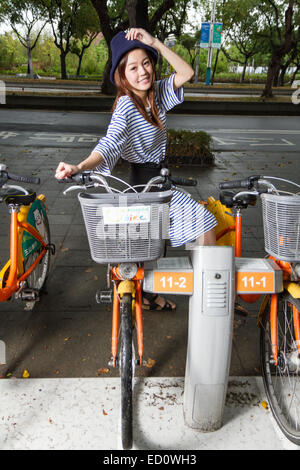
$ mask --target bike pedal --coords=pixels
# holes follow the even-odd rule
[[[148,362],[146,360],[142,360],[142,364],[140,360],[141,359],[136,359],[135,361],[135,365],[140,366],[147,366]]]
[[[53,254],[54,256],[56,249],[54,244],[48,244],[46,247],[46,249],[50,251],[52,256]]]
[[[119,367],[118,358],[116,358],[115,362],[115,366],[114,363],[113,358],[111,358],[108,362],[108,366],[111,367]]]
[[[100,304],[101,303],[107,304],[111,304],[113,300],[113,294],[112,290],[104,291],[98,290],[96,293],[96,302]]]
[[[39,300],[39,294],[38,290],[32,289],[27,289],[25,288],[19,292],[17,298],[23,301],[27,302],[27,301],[31,302],[32,301],[37,302],[35,301]]]
[[[234,312],[235,314],[243,317],[247,317],[249,315],[249,311],[244,307],[238,304],[235,304],[234,308]]]

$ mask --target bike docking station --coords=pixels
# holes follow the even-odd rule
[[[216,431],[222,427],[230,366],[233,329],[234,309],[236,294],[270,294],[279,292],[283,290],[282,272],[275,262],[269,259],[247,258],[235,258],[233,246],[201,246],[194,243],[187,243],[186,248],[189,252],[189,256],[164,258],[145,264],[143,289],[147,292],[153,292],[161,294],[170,294],[189,295],[188,341],[187,350],[183,407],[184,421],[186,425],[201,432],[209,432]]]

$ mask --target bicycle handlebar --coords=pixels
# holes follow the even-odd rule
[[[249,177],[245,179],[239,180],[225,181],[220,183],[219,186],[220,189],[251,189],[254,187],[254,183],[258,181],[263,176],[255,175]]]
[[[35,184],[40,184],[40,178],[38,177],[33,177],[21,175],[14,174],[12,173],[8,173],[8,179],[24,183]]]
[[[171,176],[170,178],[172,182],[174,185],[185,186],[196,186],[197,184],[197,180],[184,178],[180,177],[175,177]]]
[[[0,178],[5,181],[9,179],[15,181],[23,183],[36,184],[40,184],[40,179],[39,177],[29,176],[20,175],[12,173],[3,170],[1,171],[0,172]]]
[[[66,178],[62,179],[56,179],[60,183],[75,183],[83,185],[93,181],[93,171],[84,171],[84,172],[76,174]],[[161,183],[169,181],[175,185],[184,186],[197,186],[197,180],[179,177],[174,177],[166,175],[167,176],[160,176],[154,177],[157,179],[157,183]],[[150,190],[151,185],[152,179],[148,183]]]

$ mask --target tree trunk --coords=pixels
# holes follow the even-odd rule
[[[285,65],[281,67],[281,69],[279,77],[279,86],[284,86],[284,78],[287,70],[290,64],[290,61],[288,61]]]
[[[272,89],[276,75],[280,69],[282,57],[281,54],[276,54],[274,53],[269,66],[267,76],[265,87],[262,94],[262,97],[266,97],[269,98],[273,97],[273,94]]]
[[[290,85],[292,85],[300,69],[300,65],[297,65],[295,71],[293,73],[290,81]]]
[[[76,73],[76,76],[79,77],[81,68],[82,60],[84,51],[83,49],[80,55],[78,55],[79,59]]]
[[[156,71],[156,79],[159,80],[162,78],[162,73],[163,59],[161,55],[162,54],[159,54],[157,66]]]
[[[279,79],[279,75],[281,67],[281,62],[275,73],[273,81],[273,87],[277,87],[278,85]]]
[[[30,42],[27,47],[28,61],[28,67],[27,72],[30,78],[34,78],[33,69],[32,58],[31,51],[31,47]]]
[[[111,66],[111,56],[109,56],[109,58],[105,66],[101,88],[101,93],[105,94],[106,95],[116,95],[116,88],[111,82],[109,77]]]
[[[217,66],[218,59],[219,55],[220,49],[217,49],[214,65],[213,71],[211,79],[211,83],[213,86],[214,82],[214,78]],[[200,50],[199,53],[200,55]]]
[[[61,71],[61,79],[67,79],[66,59],[66,57],[65,50],[61,49],[60,57]]]
[[[289,53],[293,46],[292,35],[293,37],[294,26],[292,21],[293,19],[293,14],[294,0],[289,0],[289,5],[285,13],[285,30],[284,39],[282,42],[273,52],[267,74],[266,84],[261,97],[273,97],[272,88],[274,81],[274,79],[280,68],[283,59],[285,55]]]
[[[244,62],[243,67],[242,74],[240,79],[240,83],[243,83],[245,79],[246,70],[248,61],[248,57],[246,57]]]
[[[149,31],[148,8],[148,0],[126,0],[127,12],[128,10],[129,26],[132,27],[136,27],[143,28]]]

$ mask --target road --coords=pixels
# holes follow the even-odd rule
[[[168,128],[181,129],[198,131],[203,130],[210,134],[213,139],[213,146],[216,151],[257,151],[298,152],[300,147],[299,117],[265,116],[219,116],[175,115],[169,114],[168,119]],[[92,147],[105,132],[110,119],[110,113],[78,112],[56,112],[0,109],[0,142],[6,145],[29,147],[43,146],[64,148],[77,147]]]

